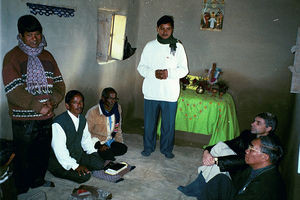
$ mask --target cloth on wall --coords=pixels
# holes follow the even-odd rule
[[[294,64],[293,66],[289,66],[289,68],[292,73],[292,78],[290,92],[293,93],[300,93],[300,27],[298,27],[297,39],[296,40],[296,45],[291,48],[291,51],[294,55],[295,53]]]

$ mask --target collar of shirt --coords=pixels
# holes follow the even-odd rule
[[[267,166],[263,168],[261,168],[256,170],[252,169],[250,176],[251,179],[253,179],[257,176],[264,172],[264,171],[268,171],[266,170],[274,168],[274,165],[270,165],[268,166]]]
[[[79,123],[79,117],[77,117],[68,110],[67,111],[73,122],[75,127],[75,130],[78,131]]]

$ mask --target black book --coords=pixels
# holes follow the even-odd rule
[[[107,164],[104,168],[105,172],[111,175],[114,175],[127,168],[128,164],[124,162],[118,163],[111,162]]]

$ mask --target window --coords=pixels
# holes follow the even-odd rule
[[[118,14],[114,11],[103,9],[99,9],[98,14],[98,30],[97,53],[97,60],[99,64],[110,62],[114,60],[123,60],[124,48],[125,37],[126,21],[126,16]]]

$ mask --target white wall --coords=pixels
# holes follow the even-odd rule
[[[97,14],[98,8],[105,8],[117,10],[124,14],[128,15],[128,21],[134,16],[135,2],[128,0],[66,0],[62,1],[58,0],[39,0],[34,1],[14,0],[1,0],[1,51],[0,56],[2,60],[7,51],[14,47],[17,43],[16,37],[17,33],[17,21],[20,16],[31,13],[26,5],[27,2],[34,3],[71,8],[75,8],[75,16],[70,18],[60,17],[56,15],[48,16],[35,15],[43,26],[43,32],[47,41],[48,45],[46,49],[52,53],[58,64],[66,84],[67,90],[73,89],[77,89],[82,91],[86,98],[86,110],[93,105],[98,103],[100,93],[104,87],[112,86],[119,92],[119,96],[123,105],[123,110],[126,115],[126,105],[133,101],[133,94],[127,94],[134,83],[135,78],[131,76],[135,68],[135,55],[124,61],[116,62],[105,65],[98,65],[96,61],[97,27]],[[0,102],[1,128],[0,137],[11,137],[10,119],[7,114],[7,105],[2,82],[1,85],[1,98]],[[126,31],[133,33],[132,29],[136,29],[135,24],[131,24]],[[56,112],[59,113],[65,109],[62,102]],[[134,43],[134,38],[129,37],[129,42]]]
[[[294,144],[285,141],[292,141],[296,134],[300,134],[295,130],[291,131],[291,121],[298,118],[290,114],[293,110],[295,96],[289,93],[291,75],[287,67],[293,64],[293,55],[289,52],[296,40],[297,28],[300,24],[300,0],[266,0],[262,1],[244,0],[226,0],[223,30],[219,32],[200,31],[200,13],[202,4],[202,0],[63,0],[1,0],[0,9],[1,13],[0,34],[1,43],[0,56],[1,63],[6,52],[16,45],[17,19],[22,15],[30,13],[25,3],[30,2],[75,8],[75,18],[61,18],[57,16],[37,16],[43,26],[48,45],[47,49],[54,55],[67,85],[67,90],[78,89],[82,91],[86,98],[86,110],[97,102],[100,92],[104,87],[111,86],[117,88],[123,109],[123,118],[128,119],[134,117],[143,118],[143,96],[141,92],[142,79],[136,70],[140,55],[145,44],[156,37],[156,22],[159,17],[166,14],[173,15],[175,19],[175,31],[174,36],[182,41],[187,53],[191,74],[200,74],[214,62],[224,70],[223,78],[229,82],[230,91],[235,100],[239,122],[241,129],[248,128],[253,116],[259,112],[268,111],[275,113],[279,119],[279,125],[278,134],[281,135],[287,145]],[[98,7],[118,9],[128,15],[126,31],[130,42],[137,49],[136,54],[127,60],[100,66],[96,63],[96,23]],[[2,83],[0,83],[0,114],[1,118],[0,129],[0,137],[11,137],[10,119],[7,114],[7,106]],[[56,112],[60,113],[65,109],[62,103]],[[297,152],[298,148],[292,146],[290,152]],[[294,176],[293,172],[290,176]]]
[[[290,52],[291,46],[295,44],[297,29],[300,23],[300,1],[290,0],[266,0],[262,1],[242,0],[225,0],[225,9],[223,30],[219,32],[205,31],[200,30],[200,17],[202,5],[202,0],[191,0],[187,1],[179,0],[166,0],[162,1],[150,0],[145,0],[140,2],[139,13],[139,23],[137,47],[137,61],[146,42],[156,37],[156,22],[160,16],[166,14],[173,15],[175,20],[175,25],[174,36],[181,40],[185,48],[188,57],[190,73],[196,75],[203,74],[205,69],[211,67],[214,61],[224,72],[222,76],[229,84],[229,91],[233,95],[237,108],[238,118],[240,122],[241,129],[249,128],[250,124],[255,114],[266,110],[274,113],[278,115],[280,124],[279,131],[285,131],[289,123],[289,119],[288,113],[291,108],[291,102],[292,96],[289,92],[290,86],[291,74],[287,67],[293,63],[293,56]],[[141,91],[142,79],[137,73],[136,91]],[[137,97],[137,101],[142,100],[142,95]]]
[[[155,28],[158,18],[166,14],[175,16],[175,29],[174,36],[182,41],[188,57],[190,74],[201,75],[205,68],[210,68],[214,61],[224,72],[222,76],[229,84],[229,91],[233,96],[235,101],[240,130],[249,128],[254,116],[261,112],[268,111],[277,115],[279,122],[276,133],[281,137],[288,153],[283,164],[285,179],[290,199],[298,199],[296,193],[296,186],[292,183],[298,178],[298,187],[300,182],[295,169],[299,140],[295,140],[300,133],[291,127],[291,122],[299,118],[292,115],[293,111],[296,111],[295,103],[297,99],[290,91],[291,72],[288,70],[288,66],[292,65],[294,57],[290,52],[290,48],[296,43],[297,28],[300,24],[300,0],[265,0],[261,1],[245,0],[225,0],[225,9],[223,30],[219,32],[204,31],[200,30],[200,16],[202,0],[167,0],[161,1],[153,0],[140,1],[139,13],[137,46],[137,64],[145,43],[157,37]],[[140,108],[143,103],[143,95],[140,93],[143,79],[136,73],[136,96],[135,107]],[[139,115],[143,117],[143,109],[136,109]]]

